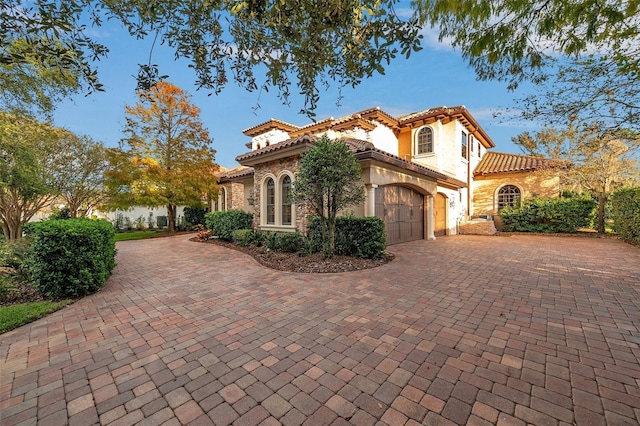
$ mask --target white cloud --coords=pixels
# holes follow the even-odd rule
[[[452,44],[453,39],[447,37],[440,41],[439,38],[439,31],[433,27],[424,26],[420,32],[423,37],[423,43],[424,47],[434,49],[436,50],[451,51],[455,50]]]

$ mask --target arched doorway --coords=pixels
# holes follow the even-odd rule
[[[376,216],[384,220],[387,236],[387,245],[395,244],[424,238],[424,196],[418,192],[406,187],[395,185],[386,185],[376,188],[375,200],[376,198],[375,212]]]
[[[447,231],[447,210],[448,200],[446,196],[440,193],[437,193],[434,198],[434,216],[435,214],[434,232],[435,236],[442,236],[446,235]]]

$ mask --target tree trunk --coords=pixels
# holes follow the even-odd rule
[[[4,238],[7,241],[9,241],[9,229],[7,225],[2,221],[0,221],[0,227],[1,227],[3,232]]]
[[[597,232],[603,234],[606,232],[605,225],[605,208],[607,197],[603,194],[598,194],[598,208],[597,217],[598,221],[597,228]]]
[[[328,255],[325,255],[325,258],[329,259],[333,256],[335,249],[335,230],[336,218],[334,214],[329,218],[328,229]]]
[[[15,223],[6,224],[6,231],[3,225],[3,232],[7,241],[10,242],[18,240],[22,238],[22,223],[19,221],[13,222]]]
[[[171,233],[175,233],[176,229],[176,217],[177,207],[174,205],[169,204],[168,206],[167,204],[168,220],[168,232]]]

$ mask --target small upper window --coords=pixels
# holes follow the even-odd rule
[[[417,139],[417,154],[424,154],[433,152],[433,130],[428,127],[424,127],[418,132]]]
[[[464,132],[462,132],[461,137],[461,152],[463,160],[468,158],[467,147],[468,147],[467,142],[467,134]]]
[[[506,207],[510,206],[514,206],[516,207],[520,205],[521,195],[520,189],[514,185],[504,185],[498,192],[498,211],[499,211]]]
[[[482,155],[481,154],[481,146],[480,142],[477,142],[477,148],[478,156]]]
[[[474,137],[475,136],[471,135],[469,137],[469,149],[472,154],[474,151]]]

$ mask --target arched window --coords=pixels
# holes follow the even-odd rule
[[[287,175],[283,178],[281,186],[282,206],[282,225],[291,225],[292,221],[292,215],[291,192],[291,178]]]
[[[266,185],[266,220],[267,224],[275,224],[275,184],[273,178],[268,178]]]
[[[417,151],[416,149],[417,154],[424,154],[433,152],[433,130],[429,127],[424,127],[418,132],[417,137]]]
[[[513,185],[506,185],[499,189],[497,197],[498,211],[506,207],[511,206],[519,206],[521,199],[521,194],[520,190],[517,186]]]

